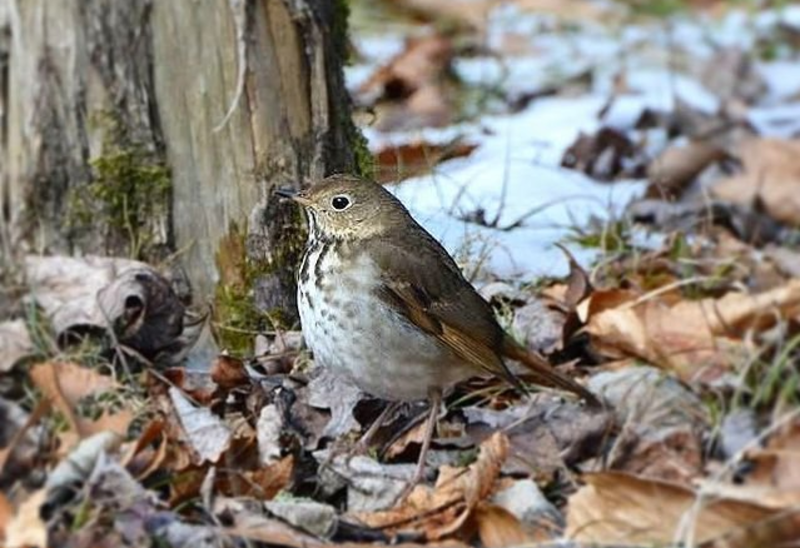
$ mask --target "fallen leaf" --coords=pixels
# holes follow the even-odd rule
[[[392,507],[413,476],[415,467],[408,464],[383,464],[366,456],[357,456],[350,458],[346,455],[338,455],[319,470],[319,487],[323,495],[327,497],[332,496],[342,489],[347,487],[347,509],[354,514],[366,513],[385,510]],[[328,450],[313,454],[319,463],[327,462],[329,458]]]
[[[447,160],[468,156],[476,149],[477,145],[465,142],[459,137],[447,143],[439,144],[417,141],[395,145],[386,146],[374,153],[375,167],[376,171],[375,178],[380,182],[394,182],[429,173],[437,165]]]
[[[529,401],[503,410],[480,408],[465,408],[464,413],[468,421],[467,433],[473,440],[482,441],[498,429],[502,429],[509,439],[510,445],[508,457],[503,468],[505,473],[516,475],[526,474],[543,479],[550,478],[558,471],[597,455],[602,448],[614,420],[609,412],[590,409],[577,403],[564,401],[559,397],[539,393]]]
[[[258,444],[259,458],[261,465],[266,466],[273,464],[279,460],[281,453],[281,445],[280,440],[283,427],[283,419],[277,407],[273,403],[263,407],[260,412],[256,427],[256,432]]]
[[[242,361],[227,355],[219,355],[211,366],[210,375],[211,380],[224,390],[230,390],[239,386],[250,384],[250,378]]]
[[[518,546],[532,540],[526,533],[519,521],[512,513],[499,506],[486,503],[479,503],[475,509],[473,517],[478,530],[478,534],[482,544],[487,548],[506,548],[512,546]]]
[[[288,501],[272,501],[265,503],[266,510],[275,516],[298,528],[319,538],[329,538],[336,528],[337,522],[337,514],[336,509],[329,505],[307,500],[292,500]]]
[[[661,199],[679,197],[685,188],[709,165],[722,159],[725,155],[723,150],[711,143],[704,141],[692,141],[682,146],[673,146],[668,148],[651,161],[647,169],[647,176],[650,184],[645,197]]]
[[[421,446],[424,441],[426,426],[424,421],[409,429],[405,433],[393,442],[383,453],[383,458],[392,459],[400,455],[412,444],[418,444]]]
[[[40,489],[29,496],[21,503],[17,511],[6,527],[6,535],[5,544],[6,548],[46,548],[48,539],[47,526],[41,516],[41,510],[47,499],[47,489]]]
[[[796,540],[800,525],[800,514],[773,510],[756,504],[715,498],[701,499],[694,490],[668,482],[641,478],[623,473],[606,472],[584,475],[586,485],[568,499],[566,537],[575,542],[608,545],[706,545],[715,541],[723,541],[728,548],[749,548],[755,546],[776,546]]]
[[[354,385],[335,373],[331,368],[315,367],[310,373],[311,379],[308,385],[308,404],[313,407],[330,409],[331,417],[322,434],[325,437],[335,438],[347,433],[360,430],[360,425],[353,415],[353,409],[364,394]]]
[[[357,90],[356,99],[359,104],[373,106],[377,119],[373,125],[382,131],[444,125],[450,120],[452,108],[443,85],[454,53],[451,38],[437,34],[407,39],[404,50],[375,71]]]
[[[606,458],[609,469],[628,472],[639,476],[660,479],[688,484],[701,474],[704,461],[704,439],[708,432],[710,422],[704,402],[677,380],[652,367],[640,366],[596,374],[589,380],[589,388],[606,402],[613,411],[618,435]]]
[[[113,432],[100,432],[84,439],[50,472],[45,485],[49,492],[62,488],[68,488],[73,485],[81,483],[89,477],[102,454],[118,448],[121,441],[120,435]]]
[[[9,320],[11,321],[0,322],[0,373],[5,373],[11,370],[16,363],[21,359],[32,354],[35,350],[26,323],[22,320]]]
[[[192,404],[180,390],[170,387],[169,393],[175,413],[190,444],[196,454],[196,463],[201,464],[205,462],[216,463],[231,444],[232,433],[229,427],[218,417],[205,407],[198,407]]]
[[[168,439],[164,430],[165,426],[163,420],[154,420],[148,424],[136,441],[130,444],[120,460],[121,464],[126,467],[133,476],[140,480],[145,479],[162,466],[167,456],[168,450]],[[155,449],[151,446],[156,443]]]
[[[475,463],[464,469],[458,469],[445,466],[441,467],[436,485],[432,488],[419,484],[401,505],[388,511],[367,513],[354,513],[350,515],[366,525],[386,530],[399,532],[411,530],[425,535],[428,540],[437,540],[452,534],[461,528],[473,512],[476,507],[491,491],[508,454],[509,442],[505,435],[498,432],[481,444],[479,456]]]
[[[14,514],[14,509],[5,494],[0,493],[0,541],[3,541],[6,537],[6,530]]]
[[[750,463],[751,469],[742,482],[732,485],[715,482],[702,482],[703,488],[712,493],[738,500],[751,502],[775,509],[791,508],[800,505],[800,421],[795,420],[784,426],[770,437],[765,447],[749,450],[745,456],[746,460]]]
[[[715,196],[732,202],[751,206],[758,200],[768,214],[777,220],[795,226],[800,225],[800,140],[783,140],[768,138],[755,138],[744,141],[736,154],[742,161],[744,168],[743,173],[722,180],[712,187],[712,192]]]
[[[446,1],[436,0],[394,0],[394,4],[425,22],[453,25],[457,25],[471,31],[483,32],[489,19],[489,14],[494,5],[493,0],[450,0]]]
[[[513,3],[519,10],[531,12],[538,14],[544,14],[558,17],[569,20],[575,20],[583,22],[590,21],[595,21],[599,22],[613,18],[614,14],[618,13],[614,5],[608,5],[601,3],[593,3],[580,0],[513,0]]]
[[[582,303],[583,315],[587,320],[585,328],[592,338],[592,345],[601,353],[614,358],[632,356],[641,358],[660,367],[675,371],[684,381],[715,378],[719,371],[726,371],[743,356],[742,336],[748,329],[760,330],[772,326],[779,317],[789,318],[800,312],[800,279],[793,279],[784,285],[769,291],[752,295],[738,292],[730,292],[719,298],[710,298],[694,301],[683,300],[671,304],[657,294],[638,297],[635,292],[616,290],[595,292],[586,303]]]
[[[561,162],[561,166],[581,171],[593,178],[600,181],[610,181],[620,176],[639,176],[644,170],[643,160],[635,144],[622,132],[612,127],[603,127],[594,134],[580,133],[573,144],[564,152]]]
[[[503,508],[516,517],[529,540],[534,541],[544,541],[553,538],[563,530],[564,522],[563,517],[560,512],[545,496],[534,481],[530,479],[523,479],[519,480],[507,480],[508,486],[500,487],[490,500],[493,504]]]
[[[528,303],[514,310],[512,325],[512,330],[530,351],[550,354],[563,348],[563,334],[565,317],[563,313],[546,306],[544,302],[538,299],[533,299]]]
[[[62,413],[74,432],[82,439],[100,432],[111,431],[124,436],[134,416],[132,411],[125,409],[113,412],[106,410],[96,419],[80,416],[77,412],[79,405],[84,398],[118,390],[120,386],[109,376],[103,375],[92,369],[86,368],[70,362],[44,362],[31,368],[29,375],[34,384],[57,409]]]
[[[57,336],[62,337],[73,330],[89,327],[113,330],[118,341],[136,350],[149,358],[179,343],[179,337],[183,330],[184,307],[167,280],[147,264],[126,259],[101,257],[29,256],[24,261],[26,278],[31,288],[31,295],[49,319]]]

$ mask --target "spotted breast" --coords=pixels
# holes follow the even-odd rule
[[[312,213],[309,217],[309,241],[298,275],[298,304],[304,336],[318,364],[337,370],[362,390],[383,399],[408,401],[425,399],[431,389],[443,389],[474,374],[474,370],[468,367],[447,348],[409,323],[407,319],[374,297],[380,281],[379,271],[366,252],[353,243],[325,236],[317,230]]]

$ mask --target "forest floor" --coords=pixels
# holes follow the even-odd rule
[[[254,334],[253,354],[207,356],[201,327],[156,268],[123,258],[30,257],[24,264],[27,286],[18,317],[0,323],[0,531],[6,546],[282,546],[309,548],[387,544],[407,546],[687,546],[709,547],[794,546],[800,536],[800,21],[800,5],[712,1],[611,2],[524,0],[408,0],[351,3],[351,60],[345,74],[376,173],[458,260],[510,333],[604,399],[604,410],[591,409],[565,395],[535,388],[524,396],[495,379],[472,379],[449,393],[428,460],[428,477],[404,500],[398,501],[420,451],[424,405],[407,404],[389,418],[368,455],[335,455],[332,449],[355,441],[385,405],[314,366],[297,330]]]

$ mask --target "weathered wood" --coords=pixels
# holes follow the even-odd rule
[[[12,240],[35,250],[136,254],[144,243],[151,249],[169,247],[168,208],[161,194],[161,204],[145,200],[151,187],[164,186],[167,173],[157,115],[154,109],[149,30],[150,5],[147,0],[116,2],[112,0],[33,1],[17,2],[9,0],[5,5],[8,39],[7,123],[3,154],[6,170],[4,176],[8,231]]]
[[[355,137],[341,71],[346,11],[344,0],[237,0],[198,2],[191,0],[0,0],[0,26],[5,26],[9,76],[4,81],[0,56],[0,106],[4,107],[5,130],[0,145],[4,233],[13,244],[40,251],[126,255],[154,260],[176,250],[193,284],[197,301],[215,300],[219,325],[241,331],[262,327],[279,317],[291,322],[294,315],[293,269],[303,243],[302,225],[295,207],[271,199],[274,186],[301,186],[328,173],[358,170],[351,143]]]

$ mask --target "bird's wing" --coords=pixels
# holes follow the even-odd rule
[[[415,241],[413,247],[401,237],[382,237],[377,245],[370,246],[371,254],[381,273],[382,282],[377,291],[378,296],[417,326],[435,337],[466,362],[485,372],[500,376],[519,387],[519,381],[508,371],[499,354],[505,334],[497,323],[490,305],[480,296],[463,276],[455,263],[436,240],[424,233],[421,241]]]
[[[401,236],[388,235],[369,247],[381,274],[382,281],[377,290],[378,297],[395,309],[412,323],[435,337],[466,362],[485,372],[499,376],[524,392],[520,382],[503,362],[502,356],[519,361],[530,370],[538,383],[570,391],[582,397],[592,404],[598,404],[596,397],[584,387],[554,369],[542,358],[526,350],[505,333],[497,322],[490,306],[464,277],[457,265],[437,241],[425,232],[412,244]]]

